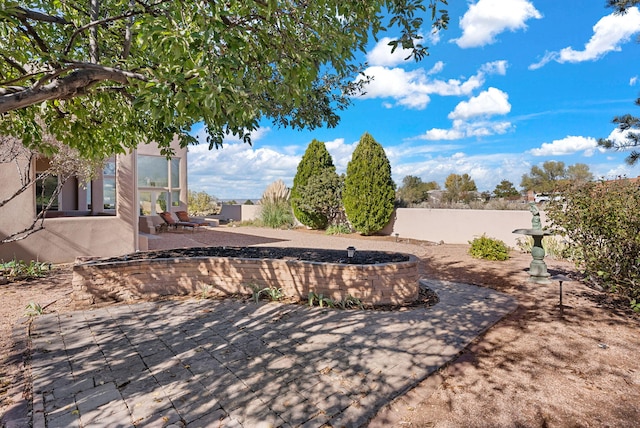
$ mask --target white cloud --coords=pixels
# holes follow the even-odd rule
[[[421,140],[436,141],[457,140],[470,137],[482,137],[505,134],[513,128],[510,121],[493,121],[488,119],[493,116],[508,114],[511,110],[511,106],[508,100],[508,94],[494,87],[491,87],[467,101],[460,102],[448,116],[452,121],[451,129],[432,128],[423,134],[408,140]]]
[[[453,120],[460,119],[467,120],[474,117],[483,116],[489,117],[496,115],[503,115],[509,113],[511,109],[511,105],[508,101],[508,95],[504,92],[494,87],[490,87],[485,91],[481,92],[478,96],[472,98],[468,101],[464,101],[460,103],[455,107],[454,111],[449,114],[448,118]]]
[[[476,3],[470,5],[468,10],[460,20],[460,26],[464,32],[460,38],[452,40],[461,48],[479,47],[496,42],[496,36],[506,30],[515,31],[527,28],[526,21],[533,18],[541,19],[542,15],[538,12],[531,2],[526,0],[480,0]]]
[[[368,62],[371,66],[393,66],[401,64],[406,61],[404,60],[411,55],[412,50],[408,49],[404,49],[400,46],[392,53],[392,47],[388,45],[393,39],[389,37],[385,37],[380,39],[373,49],[367,53],[366,57]]]
[[[534,70],[540,68],[551,61],[555,61],[559,63],[576,63],[586,61],[594,61],[600,59],[609,52],[621,50],[621,45],[628,42],[634,34],[640,32],[640,12],[636,6],[628,9],[627,13],[623,15],[613,13],[602,18],[593,26],[593,35],[581,51],[575,50],[571,47],[564,48],[557,52],[547,52],[540,61],[529,66],[529,69]]]
[[[500,121],[496,122],[488,121],[483,121],[461,122],[460,126],[454,120],[454,127],[465,129],[466,136],[471,137],[481,137],[495,135],[501,135],[506,133],[513,128],[510,121]]]
[[[631,86],[635,86],[638,80],[638,76],[633,76],[635,77],[630,78],[629,85]]]
[[[617,127],[616,126],[610,134],[606,139],[614,142],[617,147],[622,147],[621,151],[630,150],[628,151],[635,149],[635,147],[626,147],[630,142],[628,138],[629,133],[633,133],[637,134],[638,133],[637,129],[629,129],[624,131]],[[605,152],[605,149],[601,149],[601,151]]]
[[[447,141],[458,140],[470,137],[481,137],[504,134],[508,132],[512,129],[512,124],[508,121],[474,121],[454,120],[451,129],[447,129],[433,128],[416,137],[409,138],[408,140]]]
[[[430,101],[430,95],[451,96],[467,96],[484,84],[486,75],[491,74],[498,74],[503,75],[506,71],[507,63],[503,60],[482,64],[477,73],[466,80],[451,79],[447,80],[431,79],[428,75],[440,72],[444,66],[442,62],[437,63],[427,72],[423,69],[408,71],[401,68],[390,68],[379,66],[368,67],[364,73],[374,79],[365,87],[366,93],[360,97],[364,99],[385,98],[395,98],[395,105],[406,107],[419,110],[426,108]],[[389,103],[385,103],[385,107],[389,107]]]
[[[503,76],[506,75],[506,70],[508,66],[508,62],[505,60],[499,60],[487,63],[486,63],[481,66],[480,71],[487,74],[495,74]]]
[[[534,156],[557,156],[568,155],[580,152],[584,152],[584,156],[591,157],[598,147],[596,139],[591,137],[573,136],[567,136],[565,138],[548,143],[543,143],[540,148],[532,149],[527,153],[529,153]]]
[[[441,30],[435,29],[429,33],[426,37],[426,39],[427,43],[431,46],[433,46],[439,43],[441,38],[440,31]]]
[[[444,68],[445,63],[441,61],[437,61],[434,65],[427,73],[427,75],[432,75],[440,73]]]
[[[221,199],[256,198],[260,197],[267,185],[278,179],[284,180],[290,186],[301,156],[283,153],[270,148],[258,148],[242,143],[225,143],[224,148],[209,150],[207,143],[189,147],[188,162],[189,188],[198,191],[204,191]]]
[[[406,71],[400,68],[393,68],[391,69],[379,66],[370,67],[365,70],[366,75],[373,77],[372,81],[366,85],[366,94],[362,95],[361,98],[394,98],[402,105],[413,105],[420,109],[424,109],[429,102],[429,98],[425,91],[420,89],[424,86],[426,80],[424,71],[420,69],[413,71]]]
[[[344,138],[338,138],[331,141],[325,142],[325,147],[332,157],[338,174],[345,173],[347,165],[351,158],[353,152],[359,141],[355,141],[351,144],[345,143]]]
[[[445,129],[433,128],[417,138],[420,139],[432,141],[451,140],[456,140],[464,138],[466,135],[462,130],[456,129]]]

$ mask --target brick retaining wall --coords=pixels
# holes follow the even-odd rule
[[[110,262],[79,262],[73,268],[73,299],[77,306],[84,306],[105,301],[130,301],[159,298],[165,296],[183,296],[188,295],[218,297],[236,295],[252,295],[251,286],[281,288],[287,298],[306,300],[310,291],[323,295],[337,301],[350,296],[358,298],[366,305],[400,304],[414,301],[419,294],[418,260],[411,254],[406,262],[361,265],[288,260],[215,257],[203,257],[160,259],[150,259]]]

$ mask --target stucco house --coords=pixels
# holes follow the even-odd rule
[[[153,227],[158,218],[155,214],[161,210],[172,211],[187,210],[187,150],[174,141],[175,156],[169,160],[160,154],[159,149],[153,144],[144,145],[125,155],[118,155],[108,160],[100,176],[84,187],[74,179],[67,181],[44,222],[45,229],[37,232],[20,241],[0,245],[0,260],[36,260],[55,263],[70,262],[81,256],[115,256],[147,249],[147,235],[141,232],[154,233]],[[40,208],[36,201],[36,185],[0,208],[0,235],[7,236],[11,233],[29,226],[35,218]],[[20,184],[20,177],[13,163],[0,164],[0,200],[12,194]],[[34,178],[46,165],[46,159],[37,159],[32,167]]]

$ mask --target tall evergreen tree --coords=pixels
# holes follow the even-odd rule
[[[314,229],[321,229],[327,227],[328,219],[322,212],[307,210],[301,207],[302,191],[308,184],[310,177],[319,175],[327,170],[335,175],[335,167],[331,155],[327,150],[324,143],[314,139],[307,148],[297,168],[297,172],[294,178],[293,187],[291,193],[291,202],[295,217],[303,224]]]
[[[395,196],[395,185],[392,179],[390,164],[382,146],[374,140],[370,134],[365,133],[361,138],[347,167],[343,197],[343,201],[347,218],[355,229],[365,235],[376,233],[385,227],[389,221],[393,212]]]

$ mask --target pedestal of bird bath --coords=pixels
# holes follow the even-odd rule
[[[543,237],[552,235],[552,233],[538,229],[517,229],[513,231],[513,233],[532,236],[534,242],[531,251],[533,259],[530,265],[529,273],[530,275],[529,281],[539,284],[549,284],[552,282],[549,279],[550,275],[547,271],[547,267],[544,261],[545,251],[542,244]]]

